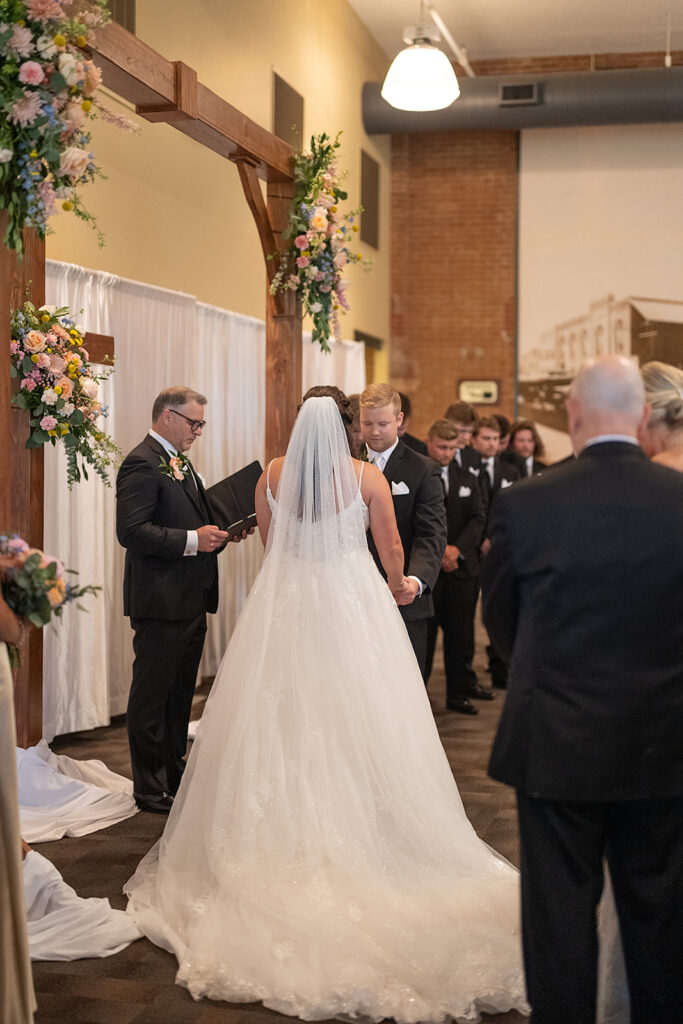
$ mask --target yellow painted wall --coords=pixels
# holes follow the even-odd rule
[[[376,263],[368,276],[354,266],[349,273],[351,310],[341,322],[345,338],[357,328],[389,341],[389,214],[390,146],[388,137],[367,137],[362,129],[361,90],[363,82],[384,76],[387,59],[345,0],[193,0],[138,0],[137,35],[168,59],[181,60],[198,70],[199,80],[264,127],[272,125],[272,73],[273,69],[305,98],[304,135],[343,130],[340,166],[348,170],[349,209],[360,203],[360,152],[362,147],[380,163],[380,250],[361,247]],[[47,256],[196,295],[201,300],[237,312],[262,318],[265,314],[265,271],[258,238],[233,165],[165,124],[152,125],[139,118],[141,134],[128,134],[98,120],[93,129],[93,148],[107,178],[83,189],[84,204],[92,210],[106,236],[106,246],[99,250],[94,232],[67,213],[53,218],[54,234],[48,237]],[[375,363],[376,379],[384,378],[388,368],[386,346]],[[121,113],[126,108],[116,97],[102,96],[110,107]]]

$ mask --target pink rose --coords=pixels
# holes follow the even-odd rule
[[[60,177],[66,176],[74,178],[80,178],[85,171],[91,159],[89,154],[80,148],[71,146],[66,148],[62,154],[58,173]]]
[[[181,481],[185,478],[181,468],[181,463],[177,456],[171,456],[169,459],[169,465],[173,472],[174,478]]]
[[[63,112],[63,116],[69,127],[75,131],[81,128],[85,121],[85,113],[82,109],[81,102],[75,101],[70,101],[66,106]]]
[[[82,359],[86,362],[90,361],[89,360],[89,354],[87,350],[83,348],[81,348],[81,353]]]
[[[73,382],[68,377],[62,376],[56,381],[54,386],[63,388],[60,397],[66,401],[73,395]]]
[[[54,324],[51,329],[51,332],[59,338],[63,340],[70,341],[70,337],[68,333],[62,325],[58,324]]]
[[[340,268],[344,267],[348,261],[347,258],[346,253],[342,251],[337,253],[334,257],[333,260],[335,267]]]
[[[35,86],[39,85],[45,80],[45,75],[42,67],[37,61],[26,61],[20,66],[18,76],[20,81],[24,84]]]
[[[19,554],[29,552],[29,546],[21,537],[14,537],[7,544],[8,551],[13,554]]]
[[[27,377],[22,380],[20,384],[20,389],[32,392],[35,388],[37,386],[35,381],[31,377]]]
[[[18,350],[18,345],[16,341],[11,341],[10,344],[10,351],[12,355],[16,354]]]
[[[306,249],[308,245],[308,237],[304,234],[296,237],[294,241],[295,246],[300,250]]]
[[[42,369],[46,369],[50,367],[50,356],[45,352],[39,353],[38,359],[37,366]]]
[[[46,346],[46,337],[42,332],[35,330],[31,330],[24,338],[23,342],[24,348],[29,354],[35,354],[43,351]]]
[[[299,269],[303,269],[309,266],[309,259],[303,256],[299,256],[296,260],[296,264]]]
[[[91,61],[86,61],[84,65],[85,75],[85,82],[83,90],[85,96],[90,96],[100,87],[102,80],[102,74],[100,69]]]
[[[53,353],[50,357],[50,366],[55,375],[59,375],[63,374],[66,368],[66,362],[60,355]]]
[[[42,430],[47,431],[55,429],[57,425],[57,420],[55,416],[49,415],[44,415],[40,422],[40,426]]]

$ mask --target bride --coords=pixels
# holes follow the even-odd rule
[[[346,1015],[403,1022],[478,1021],[480,1012],[526,1011],[519,927],[517,871],[479,839],[468,821],[440,741],[412,648],[390,589],[401,589],[403,560],[388,483],[378,469],[351,458],[345,425],[352,423],[348,400],[335,388],[314,388],[305,396],[284,459],[273,460],[257,487],[257,513],[267,553],[219,669],[165,832],[126,885],[130,912],[145,935],[178,957],[177,981],[195,996],[239,1002],[262,1001],[266,1007],[310,1021]],[[390,586],[380,576],[366,546],[369,524]]]

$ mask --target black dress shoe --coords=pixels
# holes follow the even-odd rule
[[[467,691],[467,697],[477,699],[490,701],[495,699],[495,694],[489,689],[487,689],[478,684],[476,684]]]
[[[475,715],[478,713],[478,709],[471,703],[467,697],[463,697],[451,700],[450,700],[445,703],[448,710],[455,711],[464,714],[471,715]]]
[[[168,814],[173,806],[173,797],[166,792],[161,794],[155,794],[135,796],[136,803],[139,809],[160,814]]]

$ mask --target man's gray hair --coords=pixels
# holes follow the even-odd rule
[[[645,394],[643,382],[635,362],[625,357],[612,355],[600,357],[589,362],[580,369],[571,386],[570,394],[580,405],[582,410],[587,413],[605,414],[610,412],[622,416],[632,416],[637,418],[642,413],[645,402]]]
[[[207,404],[207,398],[202,394],[188,387],[182,386],[175,386],[163,390],[156,398],[153,405],[152,418],[153,423],[157,421],[165,409],[170,408],[176,410],[190,402],[195,401],[203,406]]]

